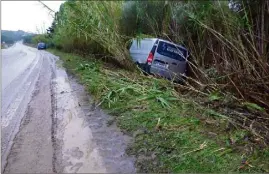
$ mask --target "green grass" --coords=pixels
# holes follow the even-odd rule
[[[108,68],[104,63],[90,57],[84,58],[77,55],[64,53],[54,50],[48,50],[60,57],[66,69],[78,77],[80,81],[94,98],[95,102],[101,105],[101,107],[114,117],[118,126],[126,133],[134,137],[134,142],[128,149],[128,154],[137,156],[136,165],[138,172],[235,172],[239,171],[246,172],[269,172],[269,149],[258,150],[255,146],[251,153],[248,148],[251,143],[244,140],[248,134],[245,130],[235,129],[228,131],[225,130],[228,123],[227,117],[211,109],[204,108],[195,103],[193,97],[182,96],[176,92],[170,82],[162,79],[156,79],[149,76],[143,76],[136,72],[132,73],[113,67]],[[246,160],[251,165],[242,165],[242,160]]]

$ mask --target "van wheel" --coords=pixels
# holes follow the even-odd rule
[[[141,68],[142,73],[147,76],[149,74],[147,72],[144,64],[139,64],[141,63],[136,62],[136,64],[139,68],[140,70]]]
[[[143,69],[143,74],[146,76],[150,75],[144,70]]]

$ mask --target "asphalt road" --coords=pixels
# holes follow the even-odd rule
[[[128,143],[130,143],[130,138],[122,134],[118,128],[114,125],[108,127],[106,123],[111,117],[105,114],[101,109],[97,108],[90,104],[92,100],[85,92],[83,86],[79,85],[74,78],[69,77],[65,71],[61,66],[61,63],[57,57],[43,50],[39,50],[23,45],[20,41],[10,48],[2,50],[2,104],[1,125],[2,141],[1,145],[2,159],[2,172],[5,173],[106,173],[135,173],[134,158],[128,156],[124,153]]]

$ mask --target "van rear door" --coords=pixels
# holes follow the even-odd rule
[[[186,49],[185,48],[178,45],[173,44],[163,41],[159,41],[159,43],[157,49],[155,53],[154,59],[152,65],[152,66],[156,66],[162,68],[160,69],[165,69],[177,74],[185,73],[186,69],[187,58],[188,54]]]
[[[137,62],[141,64],[145,64],[147,60],[149,54],[156,40],[157,39],[143,39],[139,41],[138,41],[135,39],[134,39],[130,48],[130,54],[134,62]]]

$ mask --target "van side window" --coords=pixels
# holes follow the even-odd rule
[[[182,48],[174,46],[174,45],[161,41],[159,41],[159,44],[157,49],[157,53],[167,57],[169,57],[173,59],[181,61],[185,61],[186,59],[186,57],[187,51]]]

